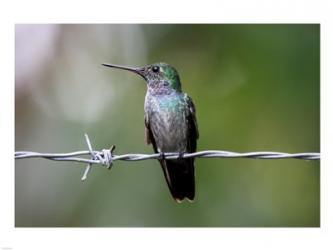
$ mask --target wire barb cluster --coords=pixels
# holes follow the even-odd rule
[[[86,141],[89,151],[79,151],[68,153],[42,153],[26,151],[19,151],[15,152],[15,159],[32,158],[44,158],[49,160],[62,161],[72,161],[86,163],[88,164],[81,179],[83,182],[86,178],[91,168],[92,164],[98,164],[102,166],[106,166],[109,170],[111,168],[114,161],[122,160],[123,161],[140,161],[152,159],[167,159],[190,158],[243,158],[266,159],[290,159],[290,158],[306,160],[320,160],[320,153],[292,153],[294,154],[278,152],[254,152],[240,153],[228,151],[214,150],[208,150],[191,153],[167,152],[159,154],[134,154],[112,155],[115,148],[114,144],[110,149],[104,149],[101,151],[93,151],[88,135],[86,133],[85,136]],[[91,158],[81,158],[77,156],[85,156],[90,154]]]

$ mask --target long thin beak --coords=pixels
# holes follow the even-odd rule
[[[111,64],[107,64],[103,63],[102,65],[108,67],[120,69],[130,71],[135,73],[141,76],[145,79],[145,73],[144,68],[140,68],[128,67],[119,65]]]

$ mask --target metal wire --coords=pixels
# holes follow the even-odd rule
[[[43,158],[56,161],[72,161],[86,163],[88,164],[81,179],[83,181],[86,179],[92,164],[98,164],[102,166],[106,166],[109,170],[111,168],[114,161],[140,161],[152,159],[168,159],[191,158],[243,158],[266,159],[290,159],[290,158],[306,160],[320,160],[320,153],[293,153],[271,152],[250,152],[242,153],[218,150],[208,150],[191,153],[168,152],[157,154],[134,154],[112,155],[115,148],[114,144],[109,150],[104,149],[101,151],[93,151],[88,135],[85,133],[85,137],[89,150],[83,151],[79,151],[68,153],[42,153],[26,151],[15,151],[15,159],[34,158]],[[85,156],[90,154],[91,158],[82,158],[76,156]]]

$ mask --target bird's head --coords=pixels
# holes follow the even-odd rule
[[[133,72],[143,77],[146,81],[149,88],[162,88],[171,89],[181,93],[181,85],[179,76],[177,70],[172,66],[168,64],[164,63],[155,63],[153,64],[142,67],[129,67],[111,64],[101,64],[105,66],[116,68],[125,70]]]

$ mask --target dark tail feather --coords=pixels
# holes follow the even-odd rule
[[[160,160],[166,180],[173,198],[178,202],[182,201],[184,198],[188,198],[189,200],[193,200],[195,195],[195,188],[194,165],[194,159],[178,159],[176,160]]]

